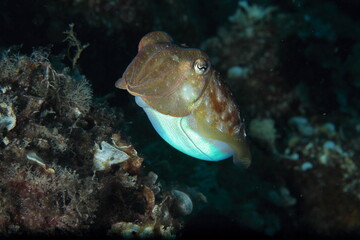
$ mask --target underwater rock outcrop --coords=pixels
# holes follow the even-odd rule
[[[296,127],[290,132],[285,151],[286,155],[282,161],[287,166],[288,172],[292,177],[287,178],[292,181],[293,189],[300,197],[298,203],[302,215],[299,220],[309,231],[313,231],[322,235],[331,235],[352,234],[359,235],[360,219],[359,202],[360,204],[360,177],[358,169],[359,156],[358,151],[354,145],[356,138],[359,134],[356,130],[356,124],[349,124],[349,122],[337,125],[331,122],[320,123],[314,120],[310,122],[304,117],[295,117],[289,120],[290,124],[298,122]],[[352,128],[352,133],[350,134],[343,128]],[[301,128],[310,129],[313,131],[300,131]],[[298,119],[304,119],[299,122]]]
[[[108,230],[112,234],[149,237],[162,236],[174,238],[181,227],[181,217],[177,211],[182,203],[171,189],[163,189],[158,181],[158,177],[154,172],[144,173],[142,169],[142,159],[131,144],[127,143],[120,134],[123,121],[121,113],[107,106],[104,100],[93,101],[91,85],[84,76],[62,67],[60,62],[56,68],[49,60],[48,50],[44,49],[35,50],[30,56],[21,55],[10,49],[4,52],[0,61],[0,228],[0,236],[9,236],[43,234],[50,235],[59,234],[83,236],[95,231],[103,231],[104,236]],[[146,226],[146,235],[141,235],[133,226]]]
[[[357,23],[348,11],[344,11],[344,5],[332,3],[323,4],[319,2],[287,5],[292,11],[283,10],[284,4],[267,2],[274,5],[264,5],[259,2],[239,1],[236,12],[229,17],[229,22],[220,27],[216,35],[203,42],[203,47],[221,73],[227,73],[228,81],[247,119],[251,119],[248,132],[255,164],[252,183],[256,187],[270,183],[275,190],[269,188],[267,198],[257,205],[257,199],[252,201],[250,194],[241,198],[247,198],[249,207],[241,209],[239,218],[253,229],[261,231],[264,224],[275,225],[270,231],[264,230],[266,234],[293,229],[301,234],[314,236],[359,236],[359,146],[359,125],[358,100],[352,92],[360,89],[354,83],[356,78],[352,69],[358,63],[356,51],[359,37],[358,29],[351,29]],[[286,206],[286,214],[281,214],[281,210],[277,209],[273,219],[258,210],[270,203]],[[234,199],[240,192],[230,194]],[[255,183],[257,179],[261,184]]]

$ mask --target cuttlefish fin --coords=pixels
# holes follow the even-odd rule
[[[233,161],[235,165],[240,166],[247,168],[251,162],[251,154],[248,146],[246,142],[245,136],[241,135],[237,136],[232,136],[228,134],[222,132],[215,128],[211,126],[204,120],[200,117],[196,117],[197,127],[200,134],[201,135],[208,138],[224,142],[228,144],[232,149],[234,151],[233,156]]]
[[[115,87],[118,87],[116,88],[127,90],[127,86],[126,83],[123,78],[118,79],[115,83]]]
[[[146,46],[157,43],[171,43],[173,42],[173,38],[172,40],[171,36],[164,32],[160,31],[155,31],[157,32],[153,32],[149,33],[143,37],[139,43],[138,47],[138,51],[139,51]]]
[[[246,168],[249,167],[249,166],[251,162],[251,154],[248,146],[245,140],[237,140],[239,141],[234,142],[236,141],[228,142],[228,144],[234,149],[233,162],[234,164],[238,166],[242,166]]]

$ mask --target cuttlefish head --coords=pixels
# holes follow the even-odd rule
[[[174,44],[171,37],[166,32],[151,32],[142,38],[139,44],[137,56],[133,60],[127,68],[122,77],[116,82],[116,87],[128,90],[131,95],[142,97],[146,104],[160,113],[177,117],[187,116],[198,103],[210,81],[212,76],[215,74],[210,65],[209,57],[203,52],[197,49],[180,47]]]

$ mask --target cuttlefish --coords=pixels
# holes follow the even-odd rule
[[[115,84],[116,88],[124,89],[134,96],[136,102],[146,113],[154,128],[163,139],[179,151],[198,159],[212,161],[217,161],[232,157],[234,162],[247,166],[251,163],[251,155],[246,142],[245,125],[240,116],[239,110],[225,84],[220,80],[219,75],[212,67],[208,56],[202,50],[184,47],[176,45],[168,34],[159,31],[149,33],[142,38],[138,46],[138,53],[126,69],[122,76]]]

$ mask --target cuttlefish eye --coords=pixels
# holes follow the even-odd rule
[[[206,60],[202,59],[197,59],[194,63],[194,69],[196,73],[202,75],[208,72],[209,67],[210,68],[209,64]]]

